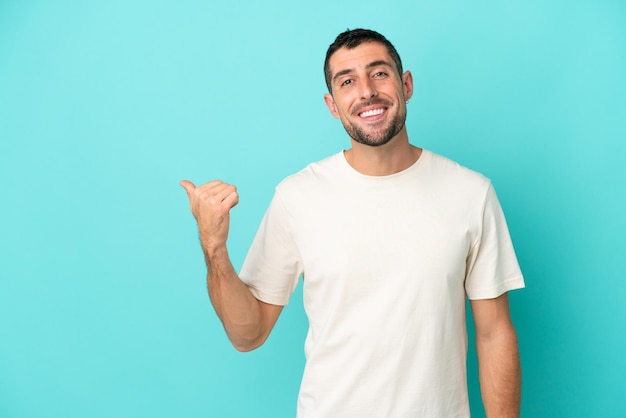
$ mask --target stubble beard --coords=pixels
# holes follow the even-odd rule
[[[344,128],[352,139],[358,143],[369,146],[378,147],[386,144],[398,134],[404,128],[406,117],[406,111],[397,113],[386,127],[382,127],[379,131],[373,128],[369,131],[366,131],[359,126],[349,121],[343,121]]]

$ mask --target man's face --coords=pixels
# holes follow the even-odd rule
[[[405,101],[412,96],[412,75],[407,71],[400,77],[397,69],[385,46],[375,42],[366,42],[352,49],[341,48],[331,56],[329,63],[331,74],[332,94],[325,94],[325,101],[333,116],[340,119],[346,130],[353,140],[364,145],[375,146],[384,145],[394,138],[404,127],[406,116]]]

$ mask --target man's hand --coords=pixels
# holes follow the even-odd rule
[[[191,211],[197,221],[199,230],[201,243],[207,255],[211,254],[216,250],[225,247],[229,231],[230,217],[229,210],[239,202],[239,196],[235,187],[219,180],[215,180],[197,187],[189,181],[184,180],[179,183],[186,191],[189,199]]]
[[[282,310],[282,306],[268,304],[257,300],[236,273],[229,258],[226,245],[229,229],[230,218],[229,211],[240,201],[235,187],[218,180],[212,181],[198,187],[185,179],[179,183],[187,192],[192,213],[197,220],[201,243],[204,251],[207,265],[207,284],[210,297],[217,314],[222,322],[229,338],[237,350],[248,351],[260,346],[268,336]]]

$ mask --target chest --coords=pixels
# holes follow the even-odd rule
[[[318,280],[329,277],[356,276],[362,279],[393,276],[396,271],[409,272],[414,276],[425,275],[447,277],[457,277],[464,274],[466,257],[472,242],[475,228],[471,215],[462,204],[456,204],[434,193],[417,189],[404,194],[393,190],[373,191],[369,193],[334,193],[327,199],[315,199],[296,214],[294,236],[304,263],[305,279]]]

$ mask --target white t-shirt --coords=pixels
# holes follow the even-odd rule
[[[509,290],[525,287],[500,205],[488,179],[445,158],[425,150],[417,162],[404,171],[388,176],[367,176],[354,171],[341,152],[309,166],[281,182],[245,260],[240,276],[259,300],[272,304],[286,305],[302,274],[304,305],[309,321],[309,329],[305,345],[306,364],[298,401],[298,418],[469,417],[466,371],[467,336],[465,322],[465,297],[472,299],[494,298]]]

